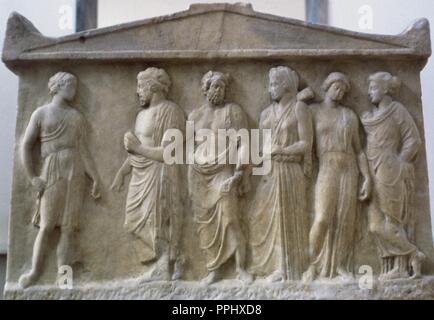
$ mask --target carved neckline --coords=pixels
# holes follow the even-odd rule
[[[362,123],[365,125],[375,125],[382,122],[383,121],[387,118],[394,112],[396,108],[393,106],[397,103],[396,101],[392,101],[388,106],[383,108],[383,110],[379,110],[376,112],[371,112],[365,113],[361,119]]]
[[[291,100],[287,105],[283,106],[279,115],[276,109],[281,104],[278,102],[274,102],[272,105],[273,122],[273,128],[277,128],[278,125],[284,117],[286,115],[291,113],[294,109],[295,104],[293,100]]]

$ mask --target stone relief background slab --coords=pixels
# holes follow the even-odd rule
[[[122,193],[110,192],[109,187],[116,171],[124,160],[123,134],[132,127],[139,108],[135,92],[137,73],[151,66],[166,69],[173,83],[168,97],[174,101],[188,114],[204,101],[200,86],[201,76],[209,70],[217,70],[232,74],[227,100],[240,104],[248,116],[250,128],[257,128],[260,111],[271,102],[267,90],[269,68],[280,65],[288,66],[298,72],[302,87],[310,86],[316,94],[315,100],[321,100],[321,83],[331,71],[345,72],[351,79],[352,89],[343,102],[359,115],[368,110],[367,77],[374,72],[384,69],[404,80],[402,88],[395,98],[406,106],[415,121],[423,139],[423,122],[419,73],[429,53],[429,46],[418,38],[424,39],[428,27],[422,21],[404,37],[363,36],[327,27],[312,27],[300,22],[257,14],[246,8],[219,6],[199,6],[186,13],[110,28],[105,31],[92,31],[59,39],[46,39],[28,32],[30,27],[25,27],[20,42],[29,37],[35,41],[36,46],[17,51],[13,41],[6,45],[3,59],[20,76],[19,105],[17,120],[15,159],[18,159],[18,149],[31,113],[50,99],[46,84],[50,76],[61,70],[73,73],[78,79],[77,96],[73,104],[83,113],[90,127],[89,144],[104,186],[101,200],[94,202],[90,197],[86,197],[81,216],[77,245],[80,249],[82,264],[75,266],[75,284],[126,279],[140,276],[147,268],[141,266],[130,245],[130,237],[123,228],[126,187]],[[36,195],[24,174],[20,162],[16,161],[14,165],[10,238],[7,282],[12,290],[20,275],[29,268],[31,253],[36,231],[30,223]],[[416,161],[416,209],[418,217],[416,227],[416,244],[428,257],[423,270],[425,274],[434,274],[434,255],[429,208],[426,156],[424,146]],[[182,248],[187,258],[183,279],[197,280],[206,276],[205,261],[198,248],[190,203],[186,201]],[[366,208],[361,207],[359,228],[361,236],[355,248],[356,267],[367,264],[373,266],[376,274],[379,270],[376,251],[371,235],[366,230]],[[56,270],[53,250],[40,283],[51,284]],[[195,38],[181,37],[187,33],[182,28],[200,29],[205,20],[211,25]],[[235,24],[243,31],[251,33],[251,38],[232,31]],[[227,278],[234,277],[233,270],[227,270]],[[188,16],[190,20],[183,22],[184,16]],[[314,51],[318,46],[325,51]],[[283,299],[291,296],[277,295]]]

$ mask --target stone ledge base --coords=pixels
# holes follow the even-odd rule
[[[372,289],[361,289],[357,281],[338,284],[328,280],[316,281],[309,285],[305,286],[298,282],[291,282],[271,284],[259,280],[249,285],[244,285],[237,280],[226,280],[207,286],[197,282],[180,281],[172,282],[145,282],[138,280],[128,280],[81,284],[77,284],[73,289],[60,289],[54,286],[46,285],[34,286],[24,290],[20,289],[16,283],[8,283],[5,287],[5,299],[93,299],[108,299],[115,300],[124,299],[145,300],[180,299],[216,300],[235,299],[257,300],[264,299],[304,300],[319,299],[360,300],[383,299],[427,299],[434,300],[434,276],[416,280],[399,280],[384,282],[374,281]]]

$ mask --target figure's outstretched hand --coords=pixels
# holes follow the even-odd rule
[[[130,131],[124,134],[124,146],[127,151],[131,153],[137,153],[137,151],[141,144],[137,137],[131,132]]]
[[[101,196],[100,187],[100,183],[96,180],[95,180],[92,187],[91,196],[95,199],[99,199]]]
[[[370,179],[367,179],[365,178],[363,183],[360,189],[358,198],[359,198],[360,201],[364,201],[368,200],[371,194],[372,185]]]

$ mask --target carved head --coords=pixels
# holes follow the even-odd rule
[[[392,95],[400,88],[401,82],[398,77],[394,76],[387,72],[377,72],[377,73],[370,75],[368,79],[369,85],[368,93],[372,103],[376,104],[380,103],[383,98],[387,95]]]
[[[286,93],[290,93],[295,96],[298,90],[299,84],[299,77],[295,71],[287,67],[279,66],[274,68],[270,69],[269,74],[269,91],[271,98],[275,101],[279,101]]]
[[[159,92],[166,96],[168,93],[171,85],[171,81],[169,76],[165,70],[157,68],[151,67],[139,73],[137,77],[137,92],[141,106],[147,106],[151,101],[153,94]]]
[[[338,72],[330,73],[323,83],[322,87],[325,92],[327,97],[334,101],[341,101],[346,93],[350,91],[351,87],[349,79],[345,74]]]
[[[224,74],[220,72],[214,71],[208,71],[202,78],[201,85],[202,83],[202,90],[204,94],[208,100],[211,104],[217,106],[223,104],[225,99],[226,87],[228,86],[230,77],[229,74]]]
[[[73,75],[69,73],[63,72],[58,72],[53,76],[49,79],[48,86],[49,91],[52,96],[59,95],[67,101],[72,101],[75,97],[77,86],[77,78]]]

